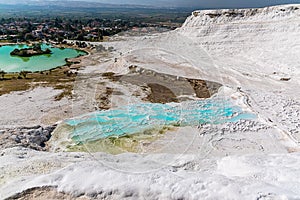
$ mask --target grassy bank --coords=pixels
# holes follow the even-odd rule
[[[69,66],[64,66],[53,69],[49,70],[40,72],[29,72],[9,73],[1,74],[0,81],[0,95],[7,94],[11,92],[18,91],[24,91],[38,86],[45,87],[52,87],[55,89],[60,89],[64,91],[60,95],[56,96],[56,100],[59,100],[64,97],[71,97],[71,92],[73,88],[73,83],[77,75],[77,72],[72,72]]]

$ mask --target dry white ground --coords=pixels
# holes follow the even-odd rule
[[[23,126],[28,126],[48,124],[54,123],[60,120],[64,120],[64,117],[68,117],[67,113],[70,111],[70,104],[71,102],[64,98],[60,101],[55,101],[55,96],[61,93],[62,91],[51,88],[39,87],[28,91],[14,92],[10,94],[7,94],[0,96],[1,107],[0,108],[0,129],[7,128]]]

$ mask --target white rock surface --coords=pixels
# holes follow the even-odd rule
[[[60,191],[66,192],[76,196],[84,195],[100,199],[175,199],[299,199],[300,182],[299,184],[300,173],[299,169],[300,153],[284,154],[269,154],[238,156],[210,159],[204,159],[195,155],[159,154],[148,155],[124,154],[113,156],[100,153],[91,155],[80,153],[60,153],[54,154],[37,152],[27,149],[7,149],[0,158],[0,166],[3,171],[1,182],[8,181],[0,189],[1,199],[29,188],[45,186],[54,186]],[[14,180],[5,180],[6,176],[11,177],[15,176]],[[7,169],[12,163],[18,163],[18,165]]]
[[[298,58],[300,54],[300,5],[286,5],[260,9],[204,11],[198,11],[188,18],[182,27],[174,31],[153,36],[136,37],[102,44],[106,47],[112,46],[117,50],[112,54],[118,61],[111,60],[99,65],[87,67],[82,73],[110,71],[125,72],[128,66],[132,64],[169,74],[206,79],[219,82],[235,90],[241,86],[240,95],[244,96],[247,107],[258,115],[258,124],[246,121],[235,124],[227,124],[214,128],[204,128],[208,150],[202,148],[198,151],[199,144],[192,145],[192,151],[186,152],[180,151],[196,130],[190,127],[178,130],[183,138],[174,142],[173,147],[182,142],[177,151],[167,148],[157,154],[140,155],[136,154],[123,154],[116,156],[103,154],[73,153],[51,153],[35,152],[27,149],[7,149],[1,152],[0,161],[1,178],[0,183],[0,198],[4,198],[32,187],[43,186],[56,186],[58,190],[71,193],[77,196],[83,194],[98,198],[159,199],[300,199],[300,166],[299,141],[300,63]],[[154,147],[161,147],[162,143],[153,143]],[[292,78],[288,81],[282,81],[281,78]],[[173,137],[166,135],[166,141]],[[203,142],[199,136],[197,141]],[[202,152],[207,153],[203,158]],[[224,95],[229,92],[224,90]],[[103,58],[98,59],[103,62]]]
[[[51,121],[50,125],[62,119],[65,114],[64,111],[68,110],[70,102],[65,98],[60,101],[55,101],[55,96],[60,94],[63,91],[59,90],[55,90],[50,87],[39,87],[28,91],[14,92],[0,96],[0,100],[1,104],[0,109],[0,128],[7,128],[25,126],[32,126],[37,125],[48,124],[47,120]]]

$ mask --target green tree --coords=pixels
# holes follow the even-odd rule
[[[29,72],[30,71],[21,71],[19,74],[21,77],[22,75],[25,80],[27,76],[27,75]]]
[[[4,79],[4,77],[6,73],[6,72],[0,69],[0,73],[1,79]]]

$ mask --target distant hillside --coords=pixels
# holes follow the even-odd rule
[[[40,1],[31,1],[27,4],[24,0],[17,4],[13,0],[8,3],[2,3],[5,1],[0,0],[0,17],[32,17],[47,16],[82,17],[86,17],[115,18],[127,18],[153,17],[157,18],[166,19],[165,18],[178,20],[180,18],[179,22],[183,22],[185,19],[193,9],[189,8],[163,8],[150,6],[130,5],[123,5],[109,4],[89,2],[77,1],[79,2],[71,1],[67,2],[55,1],[48,2]]]
[[[35,0],[37,1],[29,0],[22,0],[18,1],[14,0],[10,1],[0,0],[0,4],[5,5],[25,6],[58,6],[72,8],[116,8],[120,7],[125,8],[159,8],[155,6],[146,5],[132,4],[126,4],[122,3],[118,4],[106,3],[93,2],[81,1],[71,1],[73,0],[67,1],[43,1]]]
[[[49,5],[53,4],[57,5],[71,7],[69,6],[84,7],[104,7],[114,5],[112,6],[120,5],[124,6],[126,3],[126,5],[142,7],[148,6],[160,8],[182,8],[184,7],[196,9],[209,9],[232,8],[246,8],[263,7],[277,5],[296,3],[300,3],[300,0],[272,0],[274,1],[266,0],[254,0],[250,1],[230,0],[212,0],[208,1],[186,0],[61,0],[63,1],[55,0],[0,0],[0,4],[17,5]]]

